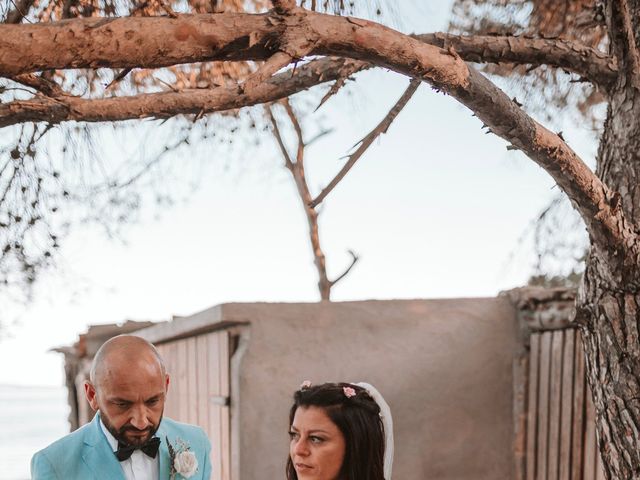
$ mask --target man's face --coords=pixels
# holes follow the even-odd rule
[[[92,408],[100,411],[102,421],[107,429],[118,441],[131,446],[140,446],[150,439],[155,433],[161,421],[170,377],[163,374],[159,363],[154,356],[131,363],[119,358],[110,359],[104,369],[104,373],[96,381],[96,386],[87,381],[85,388],[87,398]]]

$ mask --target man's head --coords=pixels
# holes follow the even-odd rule
[[[94,411],[100,411],[102,421],[111,434],[119,441],[127,445],[140,446],[155,434],[162,417],[169,381],[161,357],[153,345],[142,338],[130,335],[120,335],[105,342],[95,355],[90,374],[90,381],[85,383],[86,397]]]

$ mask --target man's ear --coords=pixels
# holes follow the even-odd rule
[[[98,406],[96,389],[90,381],[85,381],[85,395],[87,400],[91,407],[94,411],[98,411],[99,407]]]
[[[167,393],[169,389],[170,380],[170,376],[167,372],[165,375],[165,394]]]

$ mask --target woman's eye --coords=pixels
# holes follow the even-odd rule
[[[316,444],[321,443],[324,439],[320,437],[315,436],[311,436],[310,438],[311,442]]]
[[[289,436],[291,440],[297,439],[299,436],[297,432],[290,431],[289,433],[288,431]]]

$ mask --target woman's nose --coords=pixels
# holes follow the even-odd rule
[[[293,450],[294,454],[300,456],[306,456],[308,453],[308,449],[306,443],[303,439],[299,439],[299,440],[295,442]]]

